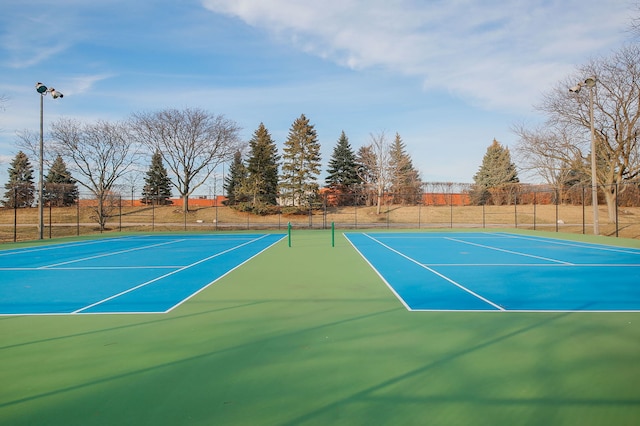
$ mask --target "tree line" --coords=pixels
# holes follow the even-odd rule
[[[72,119],[60,119],[52,124],[50,137],[46,141],[46,153],[55,156],[43,187],[43,201],[50,205],[62,206],[76,203],[80,186],[95,196],[95,218],[101,229],[105,228],[117,184],[128,174],[133,173],[143,157],[151,155],[142,190],[142,202],[166,205],[174,189],[183,199],[183,209],[188,212],[190,196],[210,178],[219,165],[230,162],[231,166],[224,183],[229,206],[262,215],[274,206],[285,206],[292,212],[308,208],[317,202],[321,169],[320,145],[315,127],[304,114],[293,122],[281,155],[267,128],[261,123],[247,145],[239,137],[239,126],[233,121],[200,109],[185,108],[135,114],[126,122],[105,122],[86,123]],[[330,158],[325,184],[328,190],[341,195],[359,195],[358,202],[369,203],[384,191],[395,191],[400,202],[414,202],[420,194],[420,177],[398,133],[393,143],[388,142],[384,133],[372,136],[372,142],[355,153],[343,131]],[[25,152],[38,153],[38,137],[25,131],[20,136],[22,149],[10,165],[3,205],[7,207],[30,207],[36,203],[33,169]]]
[[[245,159],[240,151],[235,153],[225,184],[228,204],[242,210],[264,215],[272,211],[274,206],[284,207],[287,212],[305,212],[318,201],[320,187],[318,181],[321,165],[320,146],[315,129],[303,113],[292,125],[285,142],[282,155],[278,154],[276,144],[262,122],[249,142],[249,149]],[[324,183],[325,193],[333,194],[336,205],[370,204],[381,201],[383,193],[391,193],[396,203],[415,203],[420,197],[422,184],[418,170],[414,166],[399,133],[391,144],[383,133],[371,136],[371,143],[354,151],[346,134],[343,130],[334,147],[328,166]],[[277,172],[281,163],[281,173]]]

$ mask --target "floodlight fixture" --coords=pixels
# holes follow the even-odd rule
[[[50,92],[52,97],[55,99],[59,98],[63,98],[63,94],[61,92],[57,91],[53,88],[52,88],[48,90]]]
[[[569,87],[569,91],[575,93],[579,93],[582,87],[582,85],[580,84],[578,84],[574,86],[570,88]]]
[[[47,93],[48,89],[45,85],[39,82],[35,85],[37,92],[43,95]]]

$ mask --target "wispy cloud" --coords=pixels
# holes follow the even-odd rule
[[[312,3],[289,0],[265,0],[258,2],[247,0],[203,0],[204,6],[214,12],[236,17],[249,25],[263,29],[283,42],[291,43],[299,49],[354,69],[381,67],[392,72],[419,77],[426,90],[446,90],[490,107],[507,109],[528,107],[543,87],[547,87],[563,75],[587,54],[607,49],[624,37],[623,30],[628,5],[626,1],[602,2],[587,2],[575,0],[560,0],[540,2],[515,1],[511,2],[461,0],[457,1],[381,0],[330,0]],[[612,28],[620,28],[620,38],[612,40]],[[587,7],[590,13],[581,13]]]
[[[69,95],[76,94],[74,95],[87,93],[91,91],[97,83],[110,78],[114,76],[113,74],[99,74],[95,75],[86,75],[78,76],[70,78],[66,85],[67,89],[65,89]]]
[[[2,18],[0,22],[4,28],[0,36],[0,45],[4,53],[4,58],[0,59],[6,67],[21,69],[30,67],[40,63],[64,51],[73,44],[74,34],[71,20],[66,15],[53,15],[47,6],[40,10],[35,6],[27,12],[23,9],[15,9],[9,19]]]

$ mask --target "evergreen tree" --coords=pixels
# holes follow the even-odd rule
[[[157,151],[152,155],[150,166],[145,178],[145,182],[142,193],[142,201],[146,204],[154,202],[155,204],[162,205],[170,204],[171,192],[171,181],[168,176],[168,173],[163,163],[161,152]]]
[[[475,183],[474,188],[471,192],[472,201],[476,204],[486,204],[490,199],[495,204],[502,204],[504,191],[510,189],[514,184],[519,182],[515,165],[511,160],[509,149],[501,145],[495,138],[492,143],[488,148],[478,172],[473,177]]]
[[[226,204],[231,206],[236,205],[241,202],[246,201],[246,197],[244,191],[246,185],[247,171],[242,159],[242,155],[240,151],[236,151],[233,161],[230,167],[228,175],[225,177],[224,188],[226,192],[227,198]]]
[[[284,144],[284,148],[281,183],[280,182],[281,194],[287,204],[295,206],[302,206],[316,197],[318,189],[317,177],[320,172],[321,163],[320,146],[314,126],[309,124],[309,120],[303,114],[295,120],[290,129],[288,137]]]
[[[395,138],[389,149],[389,156],[390,162],[389,166],[390,172],[390,181],[391,185],[390,190],[396,203],[414,203],[419,202],[421,194],[421,183],[419,173],[414,167],[412,163],[412,159],[406,151],[406,146],[397,132]]]
[[[356,164],[358,177],[361,183],[360,188],[361,196],[364,204],[368,206],[373,205],[375,200],[378,175],[377,171],[377,158],[372,145],[366,145],[359,148],[356,158]]]
[[[35,188],[33,178],[33,168],[26,154],[20,151],[12,161],[8,170],[9,180],[5,187],[6,191],[3,203],[4,207],[15,208],[30,207],[34,204],[35,198]]]
[[[249,143],[250,151],[246,167],[247,176],[246,183],[246,188],[251,196],[253,205],[256,206],[263,203],[276,205],[278,185],[278,164],[280,157],[277,153],[277,147],[263,123],[260,124]]]
[[[362,181],[358,175],[358,168],[356,156],[349,143],[349,141],[343,130],[338,140],[328,164],[327,175],[325,182],[329,188],[344,194],[352,194],[356,189],[356,185],[360,184]]]
[[[49,171],[45,181],[45,192],[44,199],[53,205],[60,207],[73,205],[79,197],[79,193],[76,181],[72,178],[70,173],[67,169],[66,163],[59,154],[54,161]]]

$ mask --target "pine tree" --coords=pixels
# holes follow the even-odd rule
[[[474,204],[486,204],[490,199],[495,204],[501,204],[505,201],[504,196],[504,190],[510,189],[514,184],[519,182],[515,165],[511,160],[509,149],[501,145],[495,138],[492,143],[488,148],[478,172],[473,177],[475,185],[470,195]]]
[[[328,164],[327,175],[325,182],[330,189],[342,194],[353,194],[356,190],[356,186],[362,182],[358,174],[358,168],[356,156],[349,143],[349,141],[343,130],[338,140]]]
[[[4,207],[15,208],[30,207],[34,204],[35,198],[35,188],[33,178],[33,168],[26,154],[20,151],[12,161],[8,170],[9,180],[5,187],[6,191],[3,203]]]
[[[236,151],[233,161],[230,167],[228,175],[225,177],[224,188],[226,192],[227,200],[226,204],[232,206],[236,205],[247,200],[244,191],[246,185],[247,171],[242,159],[242,155],[240,151]]]
[[[374,204],[376,196],[377,178],[378,175],[376,171],[377,167],[377,159],[372,145],[367,145],[359,147],[356,158],[356,164],[358,177],[361,183],[361,187],[360,194],[365,205],[369,206]]]
[[[406,146],[397,132],[394,141],[391,145],[389,151],[390,165],[389,163],[391,185],[390,190],[396,203],[415,203],[420,200],[421,190],[421,183],[419,173],[414,167],[412,163],[412,159],[406,151]]]
[[[264,203],[272,205],[276,205],[278,185],[278,164],[280,157],[277,153],[277,147],[263,123],[260,124],[249,143],[250,151],[246,167],[247,176],[246,183],[247,190],[251,196],[254,207]]]
[[[152,203],[163,205],[170,204],[171,192],[171,180],[169,179],[167,171],[163,163],[161,152],[157,151],[152,155],[150,166],[145,178],[145,182],[142,193],[142,201],[147,204]]]
[[[320,146],[314,126],[309,124],[309,120],[303,114],[295,120],[290,129],[288,137],[284,144],[284,148],[281,183],[280,184],[281,194],[286,203],[293,206],[301,206],[305,205],[317,196],[318,187],[317,178],[320,172],[321,163]]]
[[[72,178],[70,173],[67,169],[66,164],[60,155],[58,155],[49,170],[45,183],[45,200],[54,205],[59,207],[72,205],[79,199],[79,193],[76,181]]]

